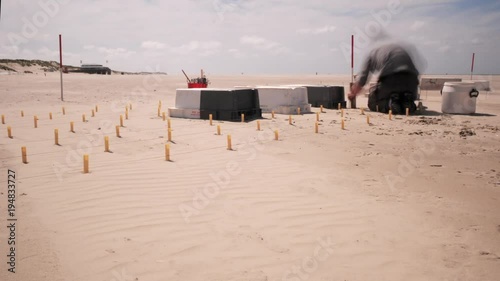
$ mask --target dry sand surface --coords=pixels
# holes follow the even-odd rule
[[[183,76],[103,76],[79,74],[65,75],[65,103],[59,100],[59,74],[0,75],[0,114],[4,114],[6,124],[0,124],[0,236],[0,280],[41,281],[252,280],[350,280],[450,280],[500,280],[500,91],[500,76],[476,77],[491,80],[493,92],[479,94],[476,116],[441,115],[439,92],[422,93],[424,105],[428,107],[425,116],[395,116],[391,122],[387,115],[370,112],[372,125],[368,125],[360,110],[345,109],[345,131],[340,128],[340,111],[328,110],[320,116],[319,134],[314,133],[315,114],[293,116],[293,125],[288,124],[288,116],[264,114],[261,132],[256,131],[256,122],[215,122],[214,127],[204,120],[172,119],[171,163],[164,160],[168,124],[157,116],[158,101],[162,101],[163,110],[174,104],[175,89],[186,85]],[[211,87],[229,87],[238,85],[323,84],[348,85],[348,76],[246,76],[213,76]],[[16,274],[7,271],[7,169],[16,171]],[[119,139],[115,135],[115,127],[129,102],[132,106]],[[90,174],[82,174],[82,153],[90,156]],[[29,164],[21,164],[21,146],[27,146]],[[111,153],[104,153],[104,136],[109,136]],[[233,151],[226,150],[226,137],[232,135]],[[59,128],[60,146],[54,145],[54,131]],[[7,138],[7,126],[12,126],[13,139]],[[75,133],[69,133],[70,121],[75,121]],[[359,98],[357,106],[366,106],[366,98]],[[34,128],[33,115],[39,116],[38,128]],[[215,135],[217,125],[221,126],[223,136]],[[279,141],[274,141],[274,130],[279,130]],[[91,118],[91,111],[97,104],[98,112]],[[87,122],[82,122],[82,114],[86,114]]]

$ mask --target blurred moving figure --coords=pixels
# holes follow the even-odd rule
[[[415,99],[417,99],[420,70],[421,72],[425,66],[425,61],[420,55],[414,46],[405,43],[387,42],[385,34],[382,38],[378,38],[378,42],[365,60],[349,95],[349,99],[354,99],[360,92],[364,85],[368,82],[371,75],[375,73],[379,72],[378,82],[376,86],[371,88],[369,94],[368,106],[371,111],[377,111],[386,113],[391,109],[393,114],[405,114],[407,107],[411,113],[416,111]]]

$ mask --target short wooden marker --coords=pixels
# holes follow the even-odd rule
[[[410,111],[409,110],[411,109],[407,108],[406,109],[406,116],[408,117],[410,115]]]
[[[217,135],[221,135],[221,129],[220,125],[217,125]]]
[[[170,144],[165,144],[165,159],[166,161],[170,161]]]
[[[50,112],[49,115],[49,119],[52,120],[52,112]]]
[[[171,129],[171,120],[169,117],[167,120],[167,128],[170,129]]]
[[[292,125],[292,115],[289,115],[289,125]]]
[[[389,120],[392,120],[392,110],[389,110]]]
[[[24,112],[25,111],[21,110],[21,117],[24,117]]]
[[[232,144],[231,135],[228,135],[227,138],[227,150],[232,150]]]
[[[320,105],[320,113],[324,113],[323,106],[324,105]]]
[[[1,118],[2,124],[5,124],[5,117],[2,113]]]
[[[297,114],[300,115],[301,115],[301,110],[299,106],[297,109]]]
[[[341,121],[341,129],[344,130],[345,130],[345,122],[343,118]]]
[[[276,118],[275,117],[275,113],[276,112],[272,111],[272,119]]]
[[[213,124],[213,115],[211,114],[209,114],[209,123],[211,127]]]
[[[260,131],[261,129],[260,122],[258,119],[257,124],[257,131]]]
[[[28,164],[27,157],[27,153],[26,148],[24,145],[22,148],[21,146],[22,156],[22,161],[24,164]]]
[[[124,127],[123,122],[123,115],[120,115],[120,127]]]
[[[243,114],[241,114],[241,122],[244,123],[245,121],[245,115]]]
[[[278,141],[279,139],[279,134],[278,130],[276,130],[274,131],[275,135],[275,140]]]
[[[164,112],[162,112],[162,117],[163,121],[166,121],[166,113]]]
[[[37,128],[38,126],[38,121],[37,123],[38,119],[36,115],[34,117],[34,128]]]
[[[380,106],[376,105],[376,112],[379,112],[379,107]]]
[[[65,107],[62,107],[62,112],[64,116],[66,114]]]
[[[159,105],[158,108],[158,117],[161,117],[161,105]]]
[[[82,114],[82,121],[85,122],[86,122],[86,118],[85,114]]]
[[[116,137],[121,138],[120,133],[120,126],[118,125],[116,125],[115,129],[116,133]]]
[[[89,158],[88,154],[84,154],[86,155],[83,155],[83,173],[87,174],[88,172],[89,174]]]
[[[104,137],[105,148],[105,152],[110,152],[109,147],[109,137],[107,136]]]
[[[70,132],[75,133],[74,128],[74,122],[70,122]]]
[[[158,105],[160,108],[162,105],[162,101],[160,99]]]
[[[343,109],[339,109],[341,110],[341,117],[344,117],[344,110]]]
[[[318,112],[316,112],[316,121],[319,122],[320,120],[320,116]]]
[[[54,129],[54,133],[55,145],[59,145],[59,136],[58,129]]]
[[[168,129],[168,142],[172,142],[172,130],[170,129]]]
[[[128,112],[129,114],[128,106],[126,106],[125,109],[125,114],[127,121],[128,119]]]
[[[365,115],[364,108],[361,108],[361,115]]]
[[[95,111],[97,114],[98,110],[98,105],[96,105],[95,107]]]
[[[338,103],[338,110],[341,110],[342,106],[341,107],[341,103]]]
[[[14,138],[12,137],[12,133],[11,126],[8,126],[7,128],[8,138],[12,138],[10,139]]]
[[[95,117],[95,111],[93,108],[91,112],[91,117]]]
[[[318,122],[315,122],[315,133],[318,134],[319,132],[319,126]]]

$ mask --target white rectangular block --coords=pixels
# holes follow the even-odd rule
[[[168,108],[168,113],[170,117],[182,118],[195,119],[200,119],[200,110],[198,109],[193,109],[173,108]]]
[[[201,89],[198,89],[195,88],[191,89],[177,89],[176,91],[175,108],[180,109],[195,109],[199,110],[200,108]]]
[[[302,113],[307,113],[311,112],[311,107],[308,101],[307,89],[304,87],[288,87],[285,86],[281,87],[257,87],[261,109],[262,109],[262,112],[267,113],[274,111],[279,114],[297,114],[297,108],[300,107]]]

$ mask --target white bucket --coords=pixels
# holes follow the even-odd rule
[[[442,113],[459,114],[471,114],[475,113],[476,109],[476,100],[479,93],[476,89],[474,83],[470,82],[445,82],[444,86],[442,90]]]

